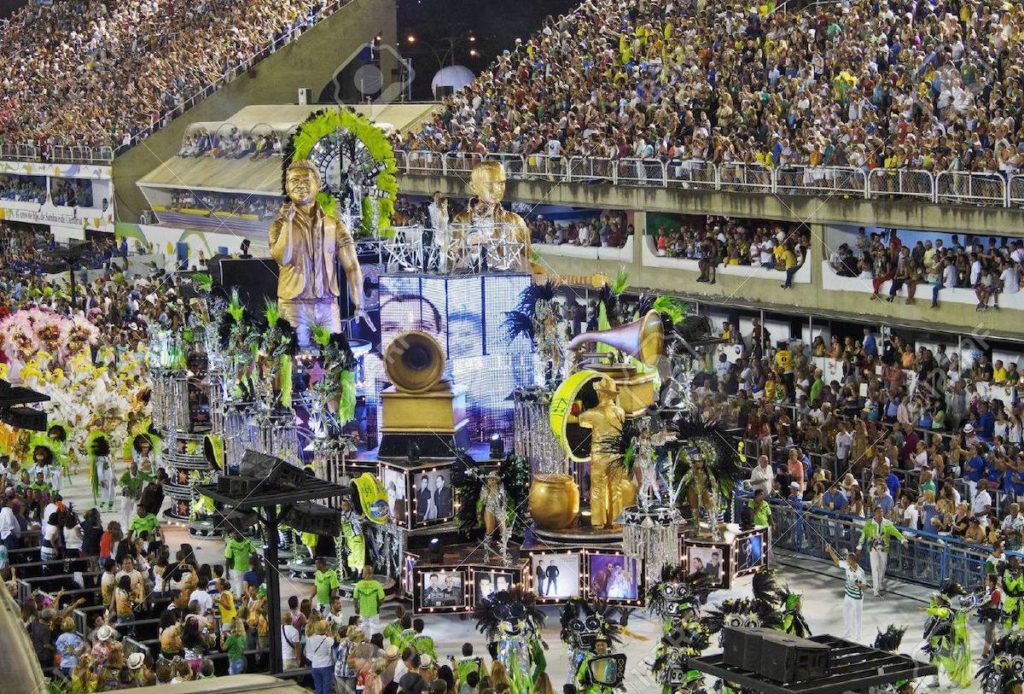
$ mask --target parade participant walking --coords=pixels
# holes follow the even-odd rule
[[[857,556],[855,552],[847,552],[842,559],[831,545],[826,545],[826,550],[834,563],[845,571],[845,579],[843,611],[844,623],[844,637],[857,642],[861,641],[861,631],[863,604],[863,590],[866,584],[866,577],[863,569],[857,564]]]
[[[148,479],[145,475],[141,474],[137,463],[132,462],[128,470],[123,473],[118,482],[121,490],[121,511],[126,526],[130,523],[133,511],[141,500],[143,488]]]
[[[891,521],[884,519],[883,509],[877,505],[873,513],[873,517],[866,522],[861,533],[857,547],[860,552],[869,551],[869,555],[872,577],[872,589],[874,597],[879,597],[884,587],[890,544],[892,539],[899,541],[903,546],[907,546],[907,540]]]
[[[243,586],[243,576],[250,566],[251,562],[251,556],[256,552],[251,540],[243,537],[241,532],[236,530],[226,544],[224,555],[229,562],[229,574],[232,591],[237,598],[241,598]]]

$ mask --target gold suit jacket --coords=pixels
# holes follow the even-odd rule
[[[341,221],[334,216],[326,214],[318,203],[313,205],[312,213],[308,215],[297,209],[291,225],[291,233],[287,233],[287,222],[283,214],[276,219],[269,230],[270,252],[279,265],[278,296],[279,300],[308,299],[335,297],[340,295],[337,273],[337,257],[339,248],[353,243],[353,239]],[[322,273],[319,292],[315,286],[314,277],[317,272]],[[313,242],[319,236],[320,243]]]

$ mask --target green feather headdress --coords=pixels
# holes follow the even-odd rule
[[[266,303],[265,312],[265,317],[268,328],[273,329],[277,327],[278,321],[281,317],[279,306],[277,302],[269,299]]]
[[[229,315],[233,318],[236,323],[240,323],[242,320],[244,315],[245,309],[240,299],[237,288],[233,288],[231,293],[230,300],[226,309]]]

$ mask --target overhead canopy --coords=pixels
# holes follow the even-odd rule
[[[281,157],[272,157],[256,160],[250,158],[234,159],[207,156],[188,158],[174,156],[137,181],[144,193],[147,188],[197,189],[226,192],[261,193],[275,195],[281,195]],[[196,122],[188,128],[187,135],[201,127],[209,132],[216,132],[222,128],[235,127],[244,132],[265,132],[269,127],[281,134],[288,134],[315,112],[330,107],[325,105],[279,105],[275,106],[247,106],[224,121]],[[403,131],[417,126],[438,106],[434,103],[375,105],[355,105],[350,108],[368,117],[385,130],[396,129]]]

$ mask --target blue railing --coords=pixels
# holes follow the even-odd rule
[[[981,587],[984,580],[986,559],[990,552],[990,547],[969,543],[954,537],[923,531],[900,528],[907,540],[906,546],[893,542],[890,551],[886,575],[915,583],[937,587],[947,580],[955,580],[969,589]],[[772,535],[772,546],[827,560],[826,543],[839,551],[855,548],[859,539],[864,520],[816,508],[800,510],[784,501],[772,500],[770,504],[775,525]],[[749,501],[750,496],[739,494],[735,497],[734,517],[739,517],[740,508]],[[871,571],[866,551],[860,560],[866,571]]]

